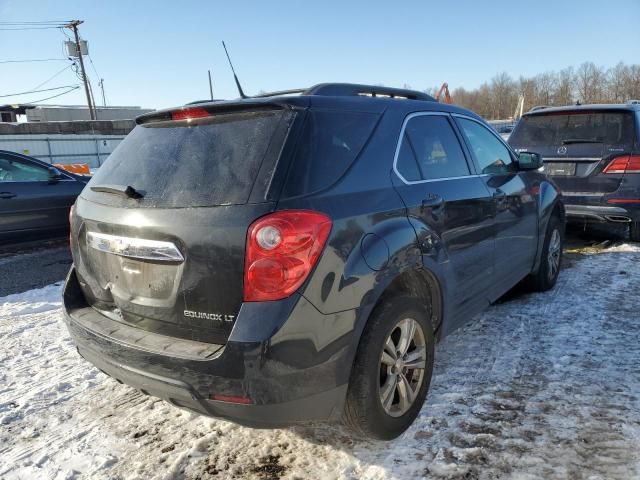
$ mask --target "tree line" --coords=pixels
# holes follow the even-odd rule
[[[608,69],[597,66],[592,62],[584,62],[577,68],[569,67],[562,70],[543,73],[530,77],[513,78],[505,72],[497,74],[489,82],[485,82],[476,89],[454,88],[451,93],[453,103],[472,110],[487,119],[506,119],[513,116],[517,105],[519,96],[524,93],[524,112],[537,105],[569,105],[577,103],[621,103],[633,99],[640,100],[640,64],[627,65],[621,62]],[[438,90],[437,87],[426,91],[434,96]]]

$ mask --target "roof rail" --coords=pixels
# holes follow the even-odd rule
[[[414,100],[431,101],[436,102],[436,99],[425,93],[413,90],[360,84],[338,83],[325,83],[313,86],[303,93],[307,95],[336,96],[363,96],[393,98],[409,99]]]
[[[544,105],[538,105],[540,106],[535,106],[530,109],[529,112],[531,112],[543,109],[550,108],[550,106]]]
[[[413,90],[371,85],[342,83],[324,83],[307,88],[292,89],[263,93],[246,97],[247,99],[256,98],[264,98],[295,94],[325,96],[361,96],[372,97],[393,98],[417,100],[438,102],[434,97],[422,92]],[[187,105],[202,103],[218,102],[223,100],[199,100],[187,103]]]
[[[291,89],[279,91],[269,92],[251,96],[250,98],[264,98],[283,95],[287,95],[304,93],[308,90],[304,88],[300,88],[302,89]]]
[[[206,103],[219,102],[225,101],[221,99],[206,99],[204,100],[198,100],[186,103],[185,105],[190,105]]]

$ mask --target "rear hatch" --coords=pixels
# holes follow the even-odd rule
[[[198,106],[175,114],[160,114],[137,126],[117,148],[88,184],[78,200],[72,216],[72,251],[78,279],[88,304],[114,321],[134,326],[142,330],[196,341],[222,344],[226,342],[242,302],[245,241],[248,227],[255,219],[273,210],[275,205],[271,186],[274,172],[295,113],[290,109],[271,106],[257,111],[211,112]]]
[[[565,195],[574,197],[578,203],[616,191],[620,185],[624,174],[602,174],[603,170],[616,157],[631,152],[634,141],[634,124],[633,113],[627,110],[595,110],[578,109],[572,110],[542,111],[526,115],[520,121],[509,139],[509,143],[518,151],[530,151],[540,153],[544,160],[544,171],[552,177]]]

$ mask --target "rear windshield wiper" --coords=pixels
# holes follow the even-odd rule
[[[144,192],[138,191],[131,186],[113,185],[100,185],[96,186],[92,186],[91,189],[92,191],[97,192],[107,193],[119,195],[134,199],[140,199],[144,197]]]
[[[568,139],[562,140],[561,144],[563,145],[581,143],[603,143],[602,141],[591,139],[569,138],[571,139]]]

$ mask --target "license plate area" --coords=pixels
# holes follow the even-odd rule
[[[88,231],[86,235],[86,262],[92,278],[101,290],[108,292],[118,307],[131,311],[134,306],[142,308],[170,309],[175,306],[179,286],[184,266],[184,258],[176,246],[170,242],[150,240],[106,234]]]
[[[576,162],[544,162],[544,171],[547,175],[554,176],[574,176],[576,172]]]

